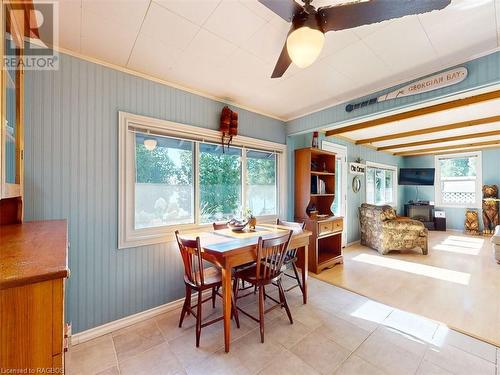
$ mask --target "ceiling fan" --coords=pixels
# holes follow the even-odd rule
[[[325,32],[347,29],[379,22],[391,19],[443,9],[450,4],[451,0],[381,0],[359,1],[332,6],[321,7],[317,9],[311,4],[312,0],[303,0],[303,7],[293,0],[258,0],[262,4],[287,21],[292,23],[286,41],[273,72],[270,78],[277,78],[282,76],[293,61],[299,68],[304,68],[312,64],[319,55],[324,44]]]

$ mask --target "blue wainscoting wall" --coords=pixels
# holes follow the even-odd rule
[[[60,71],[26,71],[25,126],[25,220],[68,219],[70,244],[69,261],[71,272],[67,290],[67,319],[72,322],[75,333],[181,298],[184,292],[180,258],[175,247],[164,244],[117,250],[118,184],[118,111],[124,111],[217,130],[222,103],[150,81],[99,65],[61,54]],[[283,122],[238,108],[239,118],[239,132],[243,135],[281,143],[286,143],[285,126]]]
[[[325,140],[334,143],[347,147],[347,163],[352,162],[359,158],[364,162],[368,161],[396,166],[399,167],[403,164],[403,157],[395,156],[382,152],[378,152],[372,149],[362,146],[357,145],[335,137],[325,137],[320,135],[319,141]],[[362,182],[361,189],[358,193],[354,193],[352,189],[352,181],[353,175],[349,174],[347,180],[347,220],[345,224],[347,240],[347,244],[360,239],[358,209],[365,200],[365,183],[364,176],[360,176]],[[289,186],[293,186],[294,176],[294,150],[311,146],[311,134],[303,135],[289,136],[287,146],[288,146],[289,172]],[[289,189],[288,212],[289,219],[292,220],[294,212],[294,193],[293,189]],[[398,190],[398,212],[402,213],[404,198],[403,190],[401,186]]]
[[[483,184],[495,184],[500,187],[500,149],[486,149],[482,151],[482,174]],[[465,216],[465,208],[445,208],[435,207],[446,212],[447,229],[453,229],[462,230],[464,226]],[[404,157],[403,164],[405,168],[435,168],[435,157],[431,155],[428,156]],[[433,201],[435,201],[435,190],[434,186],[420,186],[418,191],[419,199]],[[415,200],[416,195],[416,191],[415,187],[409,186],[405,186],[403,190],[404,201]],[[482,219],[480,221],[482,227]]]

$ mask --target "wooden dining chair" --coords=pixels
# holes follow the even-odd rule
[[[221,271],[215,267],[204,268],[199,237],[194,240],[180,238],[179,231],[175,231],[175,234],[181,255],[184,267],[184,280],[186,291],[185,300],[182,309],[179,323],[179,327],[181,327],[186,314],[192,314],[196,319],[196,347],[199,347],[201,331],[202,328],[222,320],[223,316],[211,320],[207,322],[202,323],[202,304],[211,300],[213,308],[215,308],[215,300],[217,295],[222,298],[222,296],[218,291],[222,283],[222,278]],[[232,315],[235,319],[238,328],[240,327],[238,316],[235,306],[234,299],[232,295],[233,302]],[[192,291],[197,292],[197,303],[193,306],[191,305],[192,299]],[[211,296],[203,300],[202,295],[203,292],[212,289]],[[196,307],[196,313],[192,310]]]
[[[297,268],[296,263],[298,259],[298,249],[291,249],[288,253],[287,257],[284,261],[284,264],[288,270],[290,267],[293,271],[293,275],[289,274],[285,270],[284,275],[295,280],[296,283],[284,291],[287,292],[297,287],[301,289],[303,295],[303,288],[299,274]],[[293,230],[305,230],[305,222],[300,223],[296,222],[283,221],[278,218],[277,217],[276,222],[277,226],[278,225],[287,227]]]
[[[261,342],[264,343],[264,314],[276,308],[285,308],[291,325],[293,320],[286,298],[281,281],[284,261],[288,255],[288,247],[293,231],[291,230],[287,234],[282,236],[265,240],[259,237],[257,248],[257,259],[255,265],[235,272],[235,284],[233,292],[237,304],[238,298],[238,288],[236,287],[239,279],[244,280],[252,285],[257,287],[258,291],[259,311],[259,317],[257,318],[248,313],[236,305],[237,310],[260,324],[260,330]],[[266,294],[265,290],[265,286],[273,283],[278,286],[279,296],[279,301]],[[277,303],[265,311],[264,304],[264,298],[266,297]]]

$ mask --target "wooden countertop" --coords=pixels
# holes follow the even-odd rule
[[[0,226],[0,290],[53,279],[68,277],[69,273],[67,251],[68,247],[67,230],[67,220],[52,220],[50,221],[36,221],[10,225]]]

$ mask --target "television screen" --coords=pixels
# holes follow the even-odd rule
[[[433,168],[401,168],[399,174],[399,185],[426,185],[430,186],[434,185],[435,169]]]

